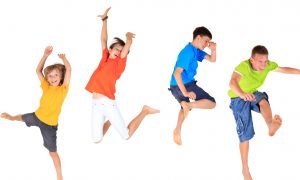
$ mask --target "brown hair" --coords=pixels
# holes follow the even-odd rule
[[[117,37],[116,36],[113,40],[112,44],[109,46],[109,49],[113,49],[115,45],[119,44],[119,45],[123,47],[124,45],[125,47],[125,42],[121,39]]]
[[[61,79],[59,85],[62,85],[64,81],[64,78],[66,70],[65,65],[57,63],[57,64],[50,65],[45,68],[44,71],[44,75],[46,80],[48,81],[47,79],[47,75],[52,71],[56,69],[57,70],[58,70],[61,76]]]
[[[255,46],[252,50],[251,57],[253,58],[255,54],[268,55],[268,52],[267,48],[261,45],[259,45]]]

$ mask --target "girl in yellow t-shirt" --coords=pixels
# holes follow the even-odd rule
[[[44,54],[39,63],[36,70],[37,75],[41,83],[41,87],[43,91],[43,94],[40,100],[40,106],[35,112],[26,114],[13,116],[7,113],[2,113],[1,118],[18,121],[25,122],[28,127],[32,126],[36,126],[40,129],[43,139],[44,145],[49,151],[49,153],[54,163],[55,168],[57,173],[57,180],[62,180],[61,162],[59,156],[57,152],[56,141],[57,137],[56,135],[58,124],[58,117],[60,113],[63,102],[67,94],[69,88],[69,84],[71,75],[71,67],[67,59],[64,54],[58,54],[59,58],[63,61],[64,65],[62,64],[56,64],[48,66],[44,69],[44,74],[42,73],[45,62],[50,54],[52,53],[53,47],[49,46],[45,48]]]

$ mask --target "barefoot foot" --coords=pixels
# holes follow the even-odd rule
[[[146,105],[144,105],[143,108],[142,112],[143,111],[148,113],[146,114],[151,114],[160,113],[160,110],[153,108],[150,107]]]
[[[1,118],[8,119],[8,120],[12,120],[12,116],[7,113],[2,113],[1,116]]]
[[[249,169],[243,169],[242,174],[243,172],[244,180],[253,180],[253,179],[250,173]]]
[[[174,142],[178,145],[182,145],[181,137],[181,133],[176,131],[175,129],[173,133],[173,138]]]
[[[271,136],[275,135],[276,131],[281,127],[282,121],[281,117],[279,115],[275,115],[269,128],[269,135]]]

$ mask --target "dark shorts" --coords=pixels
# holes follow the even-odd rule
[[[256,101],[245,101],[239,97],[231,99],[230,108],[232,109],[236,124],[236,129],[240,142],[248,141],[249,140],[253,138],[255,134],[254,130],[252,117],[251,110],[260,113],[260,108],[258,103],[263,99],[266,99],[268,102],[268,95],[264,92],[260,92],[256,91],[258,92],[252,93],[256,96]]]
[[[46,124],[39,120],[35,113],[30,113],[22,115],[22,119],[26,124],[29,128],[31,126],[35,126],[39,127],[40,130],[43,138],[44,146],[51,152],[55,152],[57,151],[57,147],[56,143],[57,137],[56,133],[57,131],[57,126],[51,126]]]
[[[198,82],[196,81],[192,81],[192,82],[185,84],[185,87],[188,92],[189,92],[193,91],[196,95],[196,101],[204,99],[207,99],[213,102],[216,102],[215,99],[206,92],[196,84]],[[181,101],[190,102],[189,98],[184,96],[178,86],[170,86],[169,90],[170,90],[172,94],[176,99],[179,103],[183,102]]]

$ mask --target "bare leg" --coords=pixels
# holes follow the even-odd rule
[[[181,128],[185,118],[186,118],[190,110],[191,109],[195,108],[206,109],[211,109],[215,107],[216,105],[217,104],[207,99],[202,99],[202,100],[191,102],[187,102],[183,101],[180,103],[182,108],[179,112],[178,117],[178,119],[176,127],[173,132],[173,139],[176,144],[180,145],[182,144],[181,137]]]
[[[252,179],[249,169],[248,165],[248,161],[249,145],[249,141],[243,141],[245,142],[241,142],[239,146],[240,146],[240,151],[242,163],[242,169],[243,167],[242,171],[244,178],[244,180],[252,180]]]
[[[216,103],[207,99],[203,99],[201,100],[200,100],[192,102],[187,102],[183,101],[180,103],[183,110],[184,116],[186,118],[190,110],[191,109],[195,108],[206,109],[213,109],[216,105]]]
[[[280,127],[282,123],[282,120],[280,116],[279,115],[275,115],[273,119],[272,117],[272,113],[271,108],[267,100],[264,99],[259,102],[260,108],[261,113],[263,117],[264,118],[269,130],[269,135],[272,136],[273,136]]]
[[[184,113],[182,109],[179,111],[178,118],[178,119],[176,127],[173,132],[173,139],[176,144],[180,145],[182,144],[181,137],[181,129],[183,122],[185,118],[184,117]]]
[[[22,115],[11,116],[10,114],[6,113],[2,113],[1,116],[1,118],[7,119],[12,121],[16,120],[17,121],[24,121],[22,119]]]
[[[103,137],[105,135],[109,128],[110,128],[111,124],[109,120],[108,120],[104,123],[103,128]]]
[[[49,152],[50,155],[52,159],[56,170],[57,176],[57,180],[63,180],[61,166],[61,162],[59,156],[57,152]]]
[[[145,105],[144,105],[140,113],[130,122],[128,126],[129,132],[129,136],[128,140],[131,137],[139,126],[142,121],[147,115],[152,114],[159,113],[160,111],[158,110]]]

